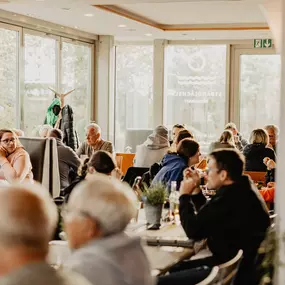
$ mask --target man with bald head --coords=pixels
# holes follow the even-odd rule
[[[85,285],[90,284],[83,277],[75,273],[56,271],[45,262],[49,248],[49,242],[54,233],[57,222],[57,210],[55,205],[49,196],[47,191],[38,185],[11,185],[6,187],[0,187],[0,285],[52,285],[71,285],[76,284]]]
[[[108,152],[112,154],[114,150],[113,145],[111,142],[103,140],[101,137],[101,130],[100,126],[94,123],[92,123],[86,127],[86,141],[82,143],[78,150],[77,149],[77,154],[79,157],[83,155],[85,155],[89,157],[90,158],[94,152],[98,151],[99,150],[103,150]]]

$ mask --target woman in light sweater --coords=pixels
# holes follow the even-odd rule
[[[169,149],[169,141],[168,130],[166,127],[162,126],[158,126],[153,132],[147,139],[143,144],[137,146],[134,166],[137,167],[149,167],[155,163],[160,162]]]
[[[6,129],[1,129],[0,132],[0,180],[3,184],[4,181],[9,183],[27,181],[32,182],[33,180],[32,167],[29,155],[24,149],[21,145],[16,135],[12,130]]]

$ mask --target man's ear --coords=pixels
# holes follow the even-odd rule
[[[225,170],[221,170],[220,173],[220,177],[222,181],[225,181],[228,177],[227,171]]]

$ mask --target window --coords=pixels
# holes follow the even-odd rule
[[[71,94],[66,97],[65,103],[70,105],[73,109],[74,115],[74,125],[77,131],[80,140],[84,142],[85,136],[85,128],[89,121],[90,115],[91,82],[91,49],[90,45],[80,44],[75,44],[71,42],[65,42],[65,40],[62,44],[62,77],[61,92],[65,93],[71,90],[76,89]]]
[[[0,93],[0,128],[8,127],[11,128],[15,128],[17,124],[16,121],[17,101],[18,89],[18,32],[16,31],[0,28]]]
[[[243,135],[248,138],[252,130],[256,128],[261,128],[268,124],[278,124],[279,120],[280,92],[281,61],[279,55],[270,54],[256,55],[246,55],[244,54],[240,56],[240,130]]]
[[[152,131],[153,95],[153,46],[134,46],[131,45],[127,46],[118,46],[116,49],[116,96],[115,119],[115,143],[117,151],[125,151],[126,146],[130,146],[134,152],[135,150],[135,146],[145,141],[148,134]]]
[[[57,42],[55,39],[31,34],[25,34],[24,37],[25,59],[24,88],[24,98],[23,102],[24,120],[24,130],[26,135],[35,135],[39,125],[43,125],[48,107],[50,105],[54,97],[54,93],[49,90],[49,87],[57,90],[56,77],[57,79],[56,66],[56,54]]]
[[[220,45],[208,46],[204,45],[202,46],[168,46],[166,53],[166,78],[165,101],[165,111],[164,116],[167,127],[171,129],[174,124],[186,124],[189,130],[193,132],[195,137],[200,143],[202,152],[206,153],[210,142],[214,141],[223,129],[225,123],[226,99],[226,58],[227,50],[226,45]]]

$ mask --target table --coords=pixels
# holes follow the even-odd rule
[[[194,255],[194,249],[192,248],[175,247],[165,246],[148,246],[143,241],[143,247],[150,263],[152,271],[153,276],[157,276],[165,274],[171,267],[181,261]],[[131,236],[139,236],[143,238],[152,237],[186,237],[185,233],[181,226],[169,223],[163,224],[159,230],[147,230],[145,224],[144,211],[142,208],[139,212],[139,218],[137,223],[130,223],[125,232]],[[54,265],[57,264],[64,263],[71,253],[69,249],[66,241],[51,241],[48,259],[49,263]]]

